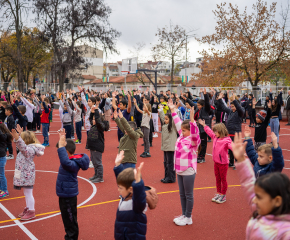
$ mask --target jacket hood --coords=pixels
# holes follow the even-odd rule
[[[29,144],[29,146],[33,148],[37,156],[41,156],[44,155],[44,151],[45,147],[44,146],[40,144],[35,144],[36,143],[32,144]]]
[[[143,138],[143,133],[141,129],[139,128],[138,128],[134,131],[137,132],[140,136],[140,138]]]
[[[90,160],[88,156],[89,155],[83,154],[76,154],[68,158],[76,162],[82,170],[87,170],[89,168],[89,164]]]
[[[290,223],[290,214],[282,214],[284,215],[279,215],[277,216],[273,215],[269,215],[263,216],[266,218],[269,220],[275,221],[279,221],[288,222]],[[262,216],[258,216],[261,217],[262,217]]]

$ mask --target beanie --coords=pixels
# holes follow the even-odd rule
[[[256,118],[257,117],[262,121],[264,121],[266,117],[267,113],[266,111],[262,110],[260,112],[256,114]]]

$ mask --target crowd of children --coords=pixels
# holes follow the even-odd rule
[[[264,110],[256,112],[257,100],[251,95],[238,96],[233,92],[220,92],[214,89],[201,89],[199,100],[194,100],[189,90],[185,93],[175,94],[168,90],[166,93],[146,90],[142,92],[134,89],[126,92],[122,88],[120,93],[117,91],[97,92],[78,87],[78,92],[70,90],[56,93],[56,101],[49,95],[36,95],[33,89],[27,94],[15,91],[3,96],[0,101],[0,199],[9,196],[5,174],[5,164],[8,159],[14,159],[12,142],[14,138],[17,153],[13,183],[15,190],[23,189],[27,206],[18,216],[23,221],[35,218],[33,187],[35,183],[35,170],[34,157],[43,155],[46,147],[49,147],[49,130],[54,105],[58,105],[61,123],[57,148],[60,164],[56,185],[56,193],[59,198],[59,206],[66,234],[65,239],[78,239],[79,231],[77,219],[77,199],[78,191],[77,177],[79,169],[86,170],[90,167],[94,168],[94,175],[88,179],[93,183],[104,183],[102,156],[105,150],[105,132],[110,131],[112,117],[117,124],[118,152],[115,162],[114,170],[121,199],[118,207],[115,225],[115,239],[146,239],[147,219],[145,214],[148,204],[158,200],[147,197],[156,194],[153,189],[149,195],[141,177],[142,163],[137,168],[137,147],[139,138],[143,138],[144,151],[139,157],[146,158],[151,157],[150,149],[153,145],[153,138],[158,138],[159,129],[158,124],[160,118],[161,126],[161,149],[164,153],[164,177],[160,182],[168,184],[178,182],[181,207],[181,215],[172,220],[178,226],[191,225],[194,200],[193,192],[198,163],[204,163],[208,142],[213,142],[212,157],[214,164],[213,170],[216,180],[216,192],[211,201],[221,204],[226,201],[228,167],[237,168],[246,197],[254,203],[253,215],[247,228],[247,239],[271,239],[263,236],[264,231],[271,231],[282,239],[290,239],[290,225],[289,220],[290,212],[290,182],[288,177],[281,173],[284,166],[282,150],[279,146],[279,121],[283,88],[273,100],[272,90]],[[76,144],[84,144],[90,152],[90,157],[85,154],[75,154]],[[247,112],[251,123],[245,127],[243,142],[242,137],[242,125]],[[267,144],[267,128],[270,122],[272,142]],[[43,144],[35,136],[42,126]],[[87,131],[86,143],[83,142],[82,129]],[[255,127],[253,144],[250,127]],[[267,230],[266,224],[274,223]],[[249,159],[245,159],[245,152]],[[262,201],[263,197],[269,200]]]

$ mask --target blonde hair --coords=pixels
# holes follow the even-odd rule
[[[36,137],[34,133],[35,132],[29,131],[25,131],[23,132],[22,132],[20,136],[21,136],[22,139],[25,143],[27,145],[37,143],[35,144],[40,144],[39,140]]]
[[[270,144],[265,144],[263,145],[262,145],[258,148],[258,152],[263,151],[264,151],[267,156],[272,156],[272,146],[274,145]]]
[[[215,132],[219,132],[218,133],[220,136],[220,138],[223,138],[228,136],[228,131],[226,127],[223,123],[217,123],[219,124],[215,124],[213,127],[213,131]]]

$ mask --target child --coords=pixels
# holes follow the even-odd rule
[[[87,146],[86,148],[90,150],[91,156],[91,163],[92,161],[94,167],[95,173],[93,177],[89,178],[90,181],[94,183],[100,183],[104,182],[103,177],[103,173],[102,154],[104,151],[104,131],[106,131],[109,129],[109,125],[107,121],[104,121],[101,119],[99,111],[93,106],[91,109],[91,114],[90,118],[91,126],[87,139]]]
[[[42,132],[44,139],[44,143],[42,145],[46,147],[50,146],[49,145],[49,137],[48,133],[49,125],[49,118],[50,108],[48,106],[48,99],[44,97],[44,94],[42,97],[42,101],[41,106],[42,112],[40,118],[40,119],[42,126]]]
[[[22,129],[23,127],[23,131],[25,131],[27,126],[28,121],[27,116],[25,116],[26,111],[26,107],[22,105],[17,106],[19,105],[18,101],[17,99],[13,105],[12,105],[14,113],[17,118],[16,120],[16,124],[19,124]],[[10,99],[11,104],[13,103],[14,99],[15,98],[11,95],[10,94],[11,98],[11,101]]]
[[[79,101],[73,101],[73,104],[76,110],[74,111],[75,119],[75,125],[77,137],[77,140],[74,142],[77,144],[81,144],[82,134],[81,129],[82,131],[82,118],[81,114],[82,114],[81,106],[81,102]]]
[[[37,129],[36,133],[42,133],[40,132],[41,120],[41,115],[42,111],[40,102],[36,97],[33,99],[34,105],[35,103],[34,117],[35,117],[33,121],[33,125],[35,126],[35,129]]]
[[[147,218],[145,214],[147,209],[145,188],[143,180],[141,178],[141,171],[144,165],[143,161],[137,169],[130,168],[124,169],[124,167],[121,163],[124,157],[124,151],[121,151],[116,157],[114,170],[117,180],[118,190],[120,194],[121,199],[119,203],[115,223],[114,236],[116,240],[131,239],[141,240],[142,239],[146,239],[147,225]]]
[[[62,119],[63,127],[65,130],[66,135],[66,139],[71,139],[71,133],[72,125],[71,127],[72,119],[73,112],[71,108],[66,100],[64,101],[64,105],[61,99],[59,99],[59,103],[61,107],[63,110],[63,115]]]
[[[9,196],[9,193],[7,187],[7,181],[5,175],[5,169],[6,161],[7,143],[12,141],[12,137],[9,131],[5,125],[5,124],[1,122],[0,125],[0,198],[3,198]]]
[[[282,88],[277,98],[273,100],[272,91],[270,88],[270,101],[272,102],[271,111],[272,111],[271,115],[270,124],[271,132],[274,132],[278,139],[278,144],[279,142],[279,127],[280,129],[279,115],[281,111],[281,106],[283,102],[282,98],[282,94],[283,90]]]
[[[135,168],[135,166],[137,162],[137,146],[138,140],[139,138],[143,138],[143,133],[140,128],[136,128],[136,126],[135,122],[129,122],[123,117],[123,113],[119,109],[119,119],[118,116],[117,112],[115,109],[114,114],[115,122],[124,135],[123,136],[120,140],[119,147],[119,154],[123,149],[124,153],[124,158],[122,162],[122,163],[125,169],[126,168],[130,167]]]
[[[271,103],[272,102],[268,101],[268,106],[267,111],[263,110],[256,114],[256,108],[255,110],[256,102],[255,98],[254,97],[252,104],[253,107],[252,112],[252,118],[254,119],[255,125],[255,133],[254,137],[255,143],[255,150],[257,151],[259,147],[265,144],[266,144],[267,134],[267,129],[271,115]]]
[[[152,119],[154,128],[154,132],[155,132],[153,136],[154,138],[158,137],[159,128],[158,123],[158,108],[159,102],[157,96],[156,97],[153,93],[153,96],[151,98],[150,103],[152,107]]]
[[[7,106],[5,109],[5,113],[7,117],[6,116],[5,122],[4,122],[6,126],[10,132],[15,128],[15,121],[13,115],[13,110],[12,106]],[[14,159],[12,143],[13,142],[9,141],[7,142],[7,146],[9,154],[7,158],[7,160],[9,160]]]
[[[218,97],[218,101],[221,108],[223,112],[227,113],[228,115],[226,126],[230,136],[233,142],[235,132],[241,132],[241,127],[243,119],[244,114],[244,110],[236,99],[234,94],[231,96],[230,101],[230,109],[225,106],[222,100],[223,96],[223,93],[220,93]],[[229,167],[233,167],[234,170],[235,168],[234,161],[234,157],[232,152],[233,151],[229,150],[230,160]]]
[[[191,109],[191,116],[190,121],[188,120],[182,121],[178,116],[175,111],[175,107],[170,98],[168,105],[172,113],[172,117],[173,117],[176,128],[180,136],[177,140],[175,145],[174,168],[176,170],[178,178],[179,191],[182,208],[182,215],[174,219],[175,224],[179,226],[192,225],[192,220],[191,215],[193,207],[193,191],[195,178],[196,174],[197,164],[197,154],[196,152],[201,141],[199,135],[199,129],[194,119],[194,108]]]
[[[247,225],[246,234],[246,239],[262,239],[260,240],[278,239],[285,240],[290,239],[290,200],[290,180],[285,174],[277,173],[277,172],[268,174],[255,179],[255,177],[250,161],[246,159],[244,155],[245,151],[246,143],[243,143],[241,134],[236,134],[233,146],[233,153],[238,162],[236,165],[242,188],[246,196],[248,202],[253,213],[252,216]]]
[[[23,211],[23,212],[18,215],[21,219],[19,220],[26,221],[35,218],[35,201],[33,195],[33,187],[35,183],[35,165],[33,160],[35,156],[42,156],[44,153],[44,149],[45,147],[40,144],[36,137],[34,133],[30,131],[26,131],[22,132],[21,126],[17,125],[17,133],[15,129],[12,129],[12,135],[19,151],[19,152],[16,158],[15,167],[14,180],[13,178],[14,189],[19,190],[22,188],[24,193],[26,202],[26,206]],[[20,132],[20,137],[18,136]]]
[[[162,135],[161,150],[164,151],[164,162],[165,176],[161,181],[161,182],[166,183],[174,183],[176,180],[176,173],[174,169],[174,158],[175,144],[177,140],[177,133],[173,119],[171,114],[164,114],[163,107],[160,103],[159,108],[159,113],[160,119],[162,123]]]
[[[31,98],[26,99],[26,98],[21,97],[21,93],[19,92],[18,91],[18,96],[20,96],[20,98],[22,101],[24,105],[25,107],[26,105],[26,111],[25,115],[27,116],[28,121],[27,125],[27,129],[30,131],[32,131],[33,114],[33,109],[34,111],[35,107],[32,102],[33,102]]]
[[[283,170],[284,165],[284,161],[283,157],[282,150],[278,145],[277,141],[277,137],[274,132],[271,133],[272,143],[273,144],[267,144],[263,145],[258,148],[258,153],[255,151],[252,140],[250,137],[251,133],[250,129],[246,126],[244,136],[245,134],[245,141],[247,141],[247,145],[246,150],[247,155],[254,166],[254,170],[256,178],[257,178],[268,173],[277,171],[280,172]]]
[[[220,204],[226,202],[226,193],[228,185],[227,182],[227,173],[229,161],[228,158],[228,149],[233,150],[231,145],[232,141],[230,137],[228,137],[228,131],[223,123],[219,123],[214,126],[212,131],[210,127],[205,125],[205,121],[199,119],[199,124],[203,125],[205,131],[213,140],[213,149],[212,153],[214,164],[214,169],[216,180],[217,193],[212,200],[212,201]]]
[[[78,181],[77,176],[80,169],[87,170],[89,166],[89,157],[85,154],[74,154],[75,152],[76,146],[73,140],[69,139],[66,139],[66,134],[64,128],[58,132],[60,137],[57,146],[58,150],[57,150],[60,162],[56,185],[56,193],[59,198],[59,205],[64,226],[66,232],[65,239],[78,239],[79,231],[77,219],[77,196],[79,192],[78,187]]]
[[[134,104],[137,110],[138,111],[143,114],[142,118],[141,127],[143,134],[144,148],[144,152],[139,156],[143,158],[151,157],[150,152],[150,144],[149,140],[150,128],[150,121],[152,114],[151,106],[149,103],[145,103],[143,99],[143,111],[140,110],[138,106],[135,98],[133,99],[134,103]]]

